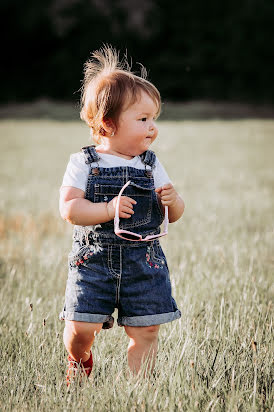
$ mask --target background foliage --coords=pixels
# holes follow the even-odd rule
[[[222,2],[215,0],[176,1],[172,0],[116,0],[46,0],[39,2],[32,0],[25,2],[3,0],[0,7],[1,15],[4,26],[2,49],[3,62],[1,68],[3,82],[0,98],[2,102],[31,100],[42,96],[56,99],[71,100],[75,98],[74,94],[80,87],[83,64],[93,50],[101,47],[103,42],[110,43],[133,58],[134,62],[142,62],[150,71],[150,78],[159,88],[164,98],[175,100],[204,99],[240,100],[244,101],[271,102],[274,92],[273,74],[274,40],[273,24],[274,18],[274,2],[270,0],[249,0]]]

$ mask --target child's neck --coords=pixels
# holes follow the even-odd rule
[[[113,155],[119,157],[124,158],[128,160],[132,159],[135,156],[128,155],[120,152],[106,145],[102,144],[96,147],[96,151],[99,153],[103,153]]]

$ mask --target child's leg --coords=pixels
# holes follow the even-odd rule
[[[95,338],[95,331],[98,335],[102,327],[103,323],[91,323],[75,321],[70,321],[66,320],[66,323],[63,337],[65,346],[70,356],[78,362],[84,362],[88,360],[90,356],[90,349],[92,345]]]
[[[158,341],[158,334],[160,325],[152,325],[154,326],[142,327],[136,327],[124,326],[126,332],[130,339],[128,350],[128,361],[129,367],[134,374],[138,373],[142,365],[142,363],[147,361],[147,370],[151,372],[154,368],[157,353]]]

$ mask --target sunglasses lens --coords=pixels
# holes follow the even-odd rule
[[[140,236],[134,235],[135,234],[122,233],[122,235],[121,233],[122,237],[128,240],[140,240]]]

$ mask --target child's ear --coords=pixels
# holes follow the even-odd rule
[[[113,133],[115,133],[116,127],[115,129],[115,125],[112,119],[108,118],[110,119],[103,119],[102,121],[102,125],[105,131],[110,135]]]

